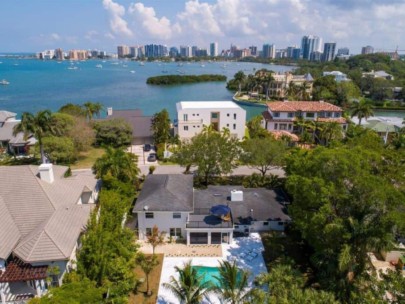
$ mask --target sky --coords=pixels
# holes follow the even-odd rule
[[[65,50],[74,49],[97,49],[115,52],[117,45],[141,45],[153,43],[164,44],[168,46],[196,45],[202,48],[208,48],[210,42],[218,42],[220,50],[229,49],[231,44],[243,48],[254,45],[260,48],[264,44],[275,44],[276,48],[299,45],[303,35],[316,35],[322,38],[324,42],[337,42],[337,48],[348,47],[353,54],[360,53],[362,46],[371,45],[377,50],[395,50],[398,46],[400,50],[405,50],[405,0],[145,0],[141,1],[127,0],[0,0],[0,52],[36,52],[60,47]]]

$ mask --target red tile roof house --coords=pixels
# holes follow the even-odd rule
[[[80,245],[80,239],[98,195],[99,183],[90,171],[73,172],[71,176],[64,177],[68,167],[43,164],[39,166],[0,166],[0,304],[11,303],[42,295],[47,291],[49,277],[52,285],[60,285],[64,274],[75,266],[76,252]],[[58,269],[57,273],[52,273],[51,269]]]
[[[337,122],[341,124],[344,131],[347,127],[347,120],[342,116],[343,110],[339,107],[329,103],[321,101],[284,101],[282,102],[271,102],[267,103],[268,109],[262,113],[263,117],[262,126],[270,132],[279,131],[287,131],[291,133],[298,131],[297,127],[293,125],[297,118],[304,118],[302,119],[323,122]]]

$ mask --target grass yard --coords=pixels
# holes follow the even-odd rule
[[[149,282],[151,291],[152,289],[152,294],[150,297],[146,296],[146,278],[144,273],[139,266],[135,267],[134,271],[137,278],[145,278],[144,282],[138,289],[138,294],[131,293],[129,299],[129,304],[156,304],[157,300],[159,286],[161,273],[162,269],[164,254],[156,254],[158,259],[159,263],[153,270],[149,276]]]
[[[80,153],[78,159],[75,163],[71,165],[71,169],[88,169],[92,167],[95,162],[97,158],[101,157],[104,153],[106,151],[102,148],[96,148],[92,147],[89,151],[83,152]]]

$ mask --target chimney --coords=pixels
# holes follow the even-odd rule
[[[233,202],[239,201],[243,201],[243,191],[234,189],[235,190],[231,190],[231,201],[235,201]]]
[[[53,183],[54,179],[53,169],[53,165],[51,164],[41,164],[39,167],[40,179],[48,183]]]
[[[112,107],[108,107],[107,110],[107,116],[112,116],[113,114],[113,108]]]

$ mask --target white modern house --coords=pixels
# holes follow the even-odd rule
[[[181,101],[176,104],[177,114],[177,119],[175,122],[175,134],[178,134],[181,140],[185,139],[189,139],[201,132],[204,126],[212,126],[216,131],[221,131],[225,128],[229,129],[231,135],[239,139],[243,138],[245,134],[246,111],[232,101]]]
[[[165,231],[167,238],[186,240],[187,244],[212,244],[231,243],[236,232],[246,234],[253,232],[273,230],[283,231],[285,226],[291,219],[286,212],[287,201],[282,193],[262,188],[244,188],[240,186],[210,186],[206,189],[193,189],[193,175],[173,174],[171,175],[148,175],[133,210],[137,218],[139,239],[144,240],[151,233],[152,229],[156,224],[160,231]],[[213,213],[212,209],[219,206],[228,210],[223,217]]]
[[[68,168],[63,166],[54,166],[50,164],[43,164],[39,166],[0,166],[0,304],[13,303],[42,295],[47,291],[49,284],[53,286],[60,285],[66,272],[75,267],[76,252],[80,247],[80,237],[84,230],[97,197],[100,185],[91,172],[73,172],[71,176],[64,177]]]
[[[337,122],[342,125],[342,129],[346,130],[347,126],[347,122],[343,116],[343,110],[339,107],[329,103],[321,101],[285,101],[281,102],[271,102],[267,103],[267,110],[262,113],[263,117],[262,126],[270,132],[277,131],[286,131],[292,133],[298,130],[294,124],[296,120],[301,118],[306,120],[310,120],[320,122]]]
[[[325,71],[324,73],[323,71],[323,76],[334,76],[335,81],[338,83],[340,82],[344,82],[351,81],[347,76],[346,74],[339,71]]]

